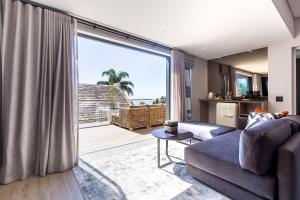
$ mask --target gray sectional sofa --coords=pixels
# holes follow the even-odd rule
[[[211,187],[233,199],[242,200],[268,199],[271,200],[275,199],[282,200],[300,200],[300,116],[289,116],[284,118],[276,120],[271,120],[248,130],[243,130],[246,124],[247,118],[239,118],[238,125],[238,129],[213,138],[198,143],[185,148],[185,160],[187,164],[187,170],[192,176]]]

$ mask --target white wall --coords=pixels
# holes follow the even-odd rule
[[[295,19],[295,39],[282,43],[268,46],[268,61],[269,79],[268,77],[269,83],[269,110],[274,112],[279,111],[287,110],[291,113],[295,114],[295,95],[293,71],[294,66],[293,55],[293,49],[300,46],[300,19]],[[276,96],[283,96],[283,102],[276,102]]]
[[[295,35],[294,18],[292,14],[287,1],[285,0],[272,0],[272,1],[280,15],[287,27],[291,35],[293,36]]]
[[[195,121],[200,121],[200,106],[199,99],[202,99],[207,97],[208,89],[207,82],[208,84],[207,75],[207,61],[203,59],[199,58],[196,58],[194,62],[194,66],[192,70],[192,120]]]

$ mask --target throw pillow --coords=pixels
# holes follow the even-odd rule
[[[267,113],[262,113],[250,112],[248,116],[248,120],[247,125],[245,129],[251,128],[253,126],[262,121],[265,121],[269,120],[276,119],[275,116],[275,114],[266,112]]]
[[[271,120],[275,119],[279,119],[288,115],[289,112],[288,111],[278,112],[258,112],[254,111],[256,112],[250,112],[248,116],[248,120],[247,124],[246,129],[251,127],[257,124],[258,122],[263,121]]]
[[[277,118],[278,119],[279,119],[288,115],[290,113],[287,111],[283,111],[281,112],[275,113],[275,114]]]
[[[250,128],[242,131],[240,136],[239,153],[239,161],[242,168],[253,172],[257,174],[264,174],[268,172],[271,168],[274,163],[277,149],[291,136],[291,127],[287,120],[283,119],[281,120],[274,120],[260,121]]]

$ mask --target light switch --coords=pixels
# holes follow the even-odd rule
[[[276,102],[283,102],[283,96],[276,96]]]

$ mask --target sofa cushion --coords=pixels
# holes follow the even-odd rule
[[[192,132],[195,138],[203,140],[211,139],[211,138],[222,135],[226,133],[232,132],[233,131],[237,128],[225,126],[212,124],[201,122],[183,122],[185,123],[180,123],[178,124],[178,128],[184,130]]]
[[[300,116],[298,115],[289,115],[280,119],[281,120],[285,120],[290,124],[291,128],[291,130],[292,134],[300,131]]]
[[[258,174],[264,174],[270,170],[275,157],[275,153],[278,148],[291,136],[291,131],[290,124],[285,120],[270,120],[268,121],[262,121],[258,123],[254,126],[248,129],[246,129],[241,133],[239,151],[239,161],[242,168],[246,169]]]
[[[276,178],[272,174],[258,175],[246,170],[242,169],[239,164],[239,141],[241,130],[237,130],[232,132],[189,146],[185,148],[185,159],[188,164],[218,177],[231,183],[247,190],[267,199],[274,199]]]

